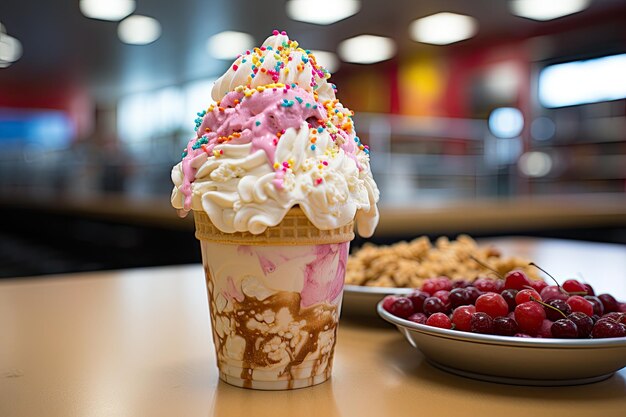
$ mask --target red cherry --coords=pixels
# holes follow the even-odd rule
[[[471,332],[475,333],[488,334],[493,334],[493,319],[487,314],[483,312],[477,312],[471,315]]]
[[[450,291],[444,290],[439,290],[434,293],[433,296],[440,299],[444,305],[446,310],[450,309],[450,298],[449,300],[450,295]]]
[[[516,304],[521,304],[525,302],[531,301],[531,297],[532,298],[536,300],[542,301],[542,299],[538,292],[533,289],[526,289],[519,291],[516,296],[515,299]]]
[[[529,334],[535,334],[540,329],[544,319],[546,318],[545,312],[542,306],[538,303],[530,301],[518,305],[515,309],[515,318],[518,324],[520,331]]]
[[[387,311],[396,316],[402,318],[407,318],[413,313],[414,309],[412,302],[408,298],[404,297],[399,297],[392,303]]]
[[[442,313],[446,311],[446,307],[440,299],[436,297],[428,297],[424,302],[423,309],[425,314],[429,316],[430,315],[440,312]]]
[[[487,314],[492,318],[502,316],[506,316],[509,311],[509,307],[506,301],[500,294],[489,292],[478,297],[475,304],[477,312],[483,312]]]
[[[495,335],[511,336],[518,332],[518,328],[517,324],[514,319],[507,317],[498,317],[493,320],[493,331]]]
[[[541,326],[537,333],[537,335],[542,337],[544,338],[548,338],[552,337],[552,327],[553,323],[551,320],[545,319],[542,322]]]
[[[425,292],[429,294],[430,295],[439,289],[437,287],[436,289],[437,283],[436,278],[429,278],[431,279],[426,279],[422,284],[420,288],[420,290]]]
[[[454,288],[449,294],[449,299],[451,307],[454,308],[464,305],[470,304],[469,296],[468,291],[464,288]]]
[[[517,305],[515,298],[518,292],[518,290],[512,289],[504,289],[501,294],[501,295],[505,300],[509,306],[509,312],[513,311],[514,310],[516,305]]]
[[[548,286],[548,285],[545,281],[541,280],[531,280],[531,287],[540,294],[542,290]]]
[[[566,338],[570,339],[578,337],[578,329],[576,325],[572,320],[566,319],[560,319],[552,324],[552,335],[556,338]]]
[[[592,330],[594,324],[593,319],[583,313],[579,312],[575,312],[568,315],[567,318],[576,324],[578,332],[578,338],[588,338]]]
[[[622,337],[626,336],[626,327],[619,323],[606,319],[599,319],[595,324],[590,335],[594,338],[605,338]]]
[[[423,291],[417,290],[416,290],[406,296],[408,297],[406,298],[410,299],[413,304],[415,314],[416,313],[423,312],[423,306],[424,300],[430,296],[429,294]]]
[[[442,313],[436,313],[428,317],[425,324],[430,326],[447,329],[451,329],[452,323],[450,319],[446,314]]]
[[[584,298],[588,301],[592,303],[593,307],[593,311],[595,315],[602,316],[604,313],[604,306],[600,299],[598,297],[589,295],[585,295]]]
[[[431,295],[435,293],[436,291],[441,290],[445,290],[450,291],[452,288],[452,282],[449,278],[445,277],[440,277],[436,278],[426,279],[423,284],[421,290],[426,292]]]
[[[541,290],[540,294],[544,302],[554,299],[560,299],[566,301],[569,296],[561,290],[561,288],[555,285],[553,286],[548,286]]]
[[[406,319],[415,323],[422,324],[426,324],[427,316],[423,313],[419,312],[421,313],[414,313]]]
[[[590,317],[594,314],[593,307],[592,303],[585,299],[581,296],[577,295],[574,295],[569,297],[566,301],[569,306],[573,312],[582,312]]]
[[[583,293],[578,295],[586,295],[587,291],[584,285],[578,281],[573,279],[569,279],[569,280],[564,281],[562,285],[561,286],[563,289],[569,293]]]
[[[508,272],[505,277],[504,288],[509,290],[510,288],[518,290],[518,291],[526,288],[531,285],[531,281],[527,277],[524,272],[517,270]]]
[[[591,285],[585,283],[585,284],[582,285],[584,286],[587,293],[587,295],[589,295],[594,296],[595,294],[594,290]]]
[[[389,312],[390,312],[390,308],[391,306],[399,297],[395,295],[388,295],[384,298],[383,305],[383,309]]]
[[[474,304],[478,297],[482,294],[476,287],[470,286],[466,288],[467,294],[469,301],[469,303]]]
[[[612,295],[608,294],[601,294],[597,296],[602,302],[604,306],[604,309],[605,313],[617,311],[619,307],[619,303],[617,301]]]
[[[471,285],[471,282],[467,280],[463,279],[457,279],[452,282],[453,289],[458,288],[465,288]]]
[[[612,312],[605,314],[600,318],[605,319],[609,319],[616,322],[626,324],[626,314],[625,314],[618,312]]]
[[[470,332],[471,328],[471,316],[477,311],[473,305],[464,305],[456,308],[452,315],[452,322],[457,330],[466,331]]]
[[[499,293],[498,289],[498,285],[497,285],[495,280],[487,278],[478,278],[473,282],[473,286],[477,288],[479,291],[484,292],[490,292]]]
[[[546,314],[547,319],[554,321],[564,318],[572,312],[571,308],[565,301],[558,299],[552,299],[545,303],[554,308],[552,308],[544,306],[544,310]],[[558,310],[560,310],[555,312],[554,307]],[[562,314],[558,311],[562,312]]]
[[[443,287],[439,289],[450,291],[451,291],[453,287],[452,285],[452,281],[450,278],[446,277],[441,277],[439,278],[440,282],[440,285]]]

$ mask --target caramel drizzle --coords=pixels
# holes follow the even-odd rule
[[[243,364],[240,377],[244,382],[244,387],[248,388],[252,387],[252,370],[272,366],[279,362],[271,359],[263,349],[271,340],[279,337],[287,346],[285,350],[291,359],[279,376],[288,380],[288,388],[293,388],[293,378],[292,369],[300,365],[310,353],[315,352],[318,348],[319,337],[322,332],[332,331],[332,346],[328,352],[320,353],[319,357],[314,362],[309,382],[312,383],[321,365],[328,362],[325,372],[326,378],[331,370],[336,339],[338,307],[330,305],[318,305],[305,308],[300,308],[301,298],[300,293],[290,292],[280,292],[263,300],[245,296],[244,300],[240,302],[233,300],[234,306],[233,311],[217,314],[215,305],[211,301],[210,310],[211,319],[214,324],[217,317],[223,317],[235,326],[229,330],[233,333],[226,332],[221,338],[213,326],[213,336],[218,356],[224,356],[224,350],[227,338],[233,334],[239,336],[245,340],[245,348],[243,356]],[[309,335],[303,343],[298,343],[293,348],[290,344],[291,340],[272,332],[263,332],[258,329],[249,329],[246,324],[251,319],[256,320],[253,313],[260,313],[266,310],[271,310],[276,315],[282,308],[287,308],[292,317],[292,322],[305,322],[298,330]],[[208,267],[205,268],[209,301],[214,300],[212,278]],[[263,322],[271,328],[275,324]]]

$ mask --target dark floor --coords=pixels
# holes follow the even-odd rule
[[[193,263],[200,263],[200,252],[199,245],[191,230],[173,230],[141,225],[123,224],[91,218],[81,218],[60,214],[44,213],[32,210],[5,209],[0,206],[0,278],[139,267]],[[619,243],[626,243],[626,228],[597,228],[558,229],[529,231],[513,230],[505,232],[475,231],[471,230],[445,231],[440,234],[454,238],[460,233],[468,233],[475,237],[492,237],[506,235],[549,237]],[[401,235],[368,240],[378,244],[386,244],[414,237]],[[358,238],[352,244],[353,248],[359,247],[365,240]]]
[[[65,215],[24,211],[6,213],[0,207],[0,254],[0,277],[11,277],[151,266],[200,262],[200,249],[192,231],[181,231],[117,223],[87,218],[78,218]]]

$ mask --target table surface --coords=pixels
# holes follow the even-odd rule
[[[218,381],[210,332],[204,279],[201,267],[197,265],[78,274],[0,281],[0,417],[143,416],[276,416],[280,415],[361,416],[470,415],[530,416],[626,416],[626,367],[607,380],[590,385],[546,388],[503,385],[458,377],[434,368],[392,328],[378,321],[361,321],[344,316],[339,328],[333,376],[329,381],[315,387],[292,391],[274,392],[254,391],[233,387]],[[570,277],[580,273],[601,292],[609,290],[622,299],[626,298],[626,246],[563,241],[516,238],[497,241],[505,253],[526,256],[560,276]]]

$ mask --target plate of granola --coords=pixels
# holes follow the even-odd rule
[[[529,261],[520,257],[504,256],[495,245],[480,245],[469,235],[459,235],[454,241],[442,236],[433,243],[427,236],[419,237],[409,242],[405,241],[395,243],[391,245],[379,246],[367,243],[352,253],[348,258],[342,310],[342,314],[353,316],[376,317],[376,304],[387,295],[406,294],[416,288],[420,288],[427,279],[445,276],[454,280],[465,280],[470,282],[482,277],[495,277],[516,269],[523,270],[531,279],[538,279],[537,270],[529,266]]]

